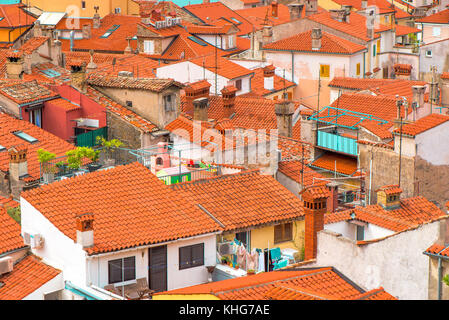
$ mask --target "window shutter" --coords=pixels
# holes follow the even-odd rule
[[[282,236],[283,230],[282,225],[277,225],[275,226],[274,227],[274,243],[282,242]]]
[[[123,281],[127,281],[135,279],[135,258],[134,256],[132,257],[124,258],[123,260],[124,270],[123,275],[124,273],[124,277]]]

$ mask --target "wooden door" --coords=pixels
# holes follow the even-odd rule
[[[149,283],[150,289],[155,290],[156,292],[167,291],[167,246],[159,246],[155,247],[149,248]]]

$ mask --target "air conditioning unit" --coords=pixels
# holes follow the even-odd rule
[[[44,238],[39,234],[35,234],[33,235],[32,236],[31,247],[34,249],[38,249],[43,247],[44,243]]]
[[[218,246],[218,252],[220,255],[224,255],[233,254],[233,246],[229,243],[231,242],[225,242],[223,243],[219,243]]]
[[[13,262],[12,257],[5,257],[0,259],[0,275],[14,271],[13,270]]]

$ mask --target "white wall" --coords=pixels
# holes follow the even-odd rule
[[[23,300],[44,300],[45,293],[46,294],[51,293],[56,291],[63,290],[64,288],[64,281],[62,273],[61,273],[43,285],[32,293],[22,299]]]
[[[420,157],[434,165],[449,165],[449,148],[441,146],[443,141],[447,141],[447,137],[449,136],[449,122],[444,123],[424,132],[420,134],[415,137],[416,144],[418,145],[417,149],[417,153]]]
[[[439,238],[439,221],[422,225],[414,230],[403,232],[379,241],[363,245],[356,245],[354,241],[327,230],[322,231],[318,233],[318,249],[316,266],[333,266],[353,281],[367,290],[375,289],[382,285],[388,293],[401,299],[428,299],[428,280],[429,272],[428,257],[422,253]]]

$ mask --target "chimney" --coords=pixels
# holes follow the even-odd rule
[[[424,95],[426,88],[425,86],[415,85],[413,87],[412,85],[413,98],[412,102],[416,102],[416,106],[417,108],[425,106],[424,105]]]
[[[290,16],[290,20],[292,21],[297,20],[301,18],[302,11],[304,7],[304,5],[302,4],[296,3],[292,3],[288,5]]]
[[[193,100],[194,112],[193,120],[198,121],[207,121],[208,119],[209,98],[205,97],[200,98]]]
[[[377,190],[376,189],[377,197],[377,204],[387,210],[392,210],[400,208],[400,196],[402,192],[402,189],[398,186],[400,185],[388,185],[382,187]]]
[[[361,9],[366,9],[368,4],[368,1],[366,0],[362,0],[361,3]]]
[[[167,168],[171,166],[170,162],[170,155],[168,149],[168,143],[166,142],[159,142],[157,145],[157,153],[151,156],[151,165],[150,167],[153,174],[157,174],[156,173],[164,168]]]
[[[94,29],[99,29],[101,26],[101,19],[100,15],[96,12],[93,17],[93,21],[92,26]]]
[[[271,13],[272,17],[278,17],[278,4],[276,0],[274,0],[271,4]]]
[[[328,188],[330,196],[328,199],[327,204],[328,212],[330,213],[334,213],[338,208],[338,183],[334,182],[331,182],[326,185]]]
[[[86,68],[86,70],[88,73],[95,70],[96,68],[97,70],[97,66],[94,61],[94,50],[90,49],[89,51],[90,57],[90,61]]]
[[[316,13],[317,13],[318,6],[317,2],[319,1],[317,0],[305,0],[306,7],[305,11],[305,15],[308,16],[312,15]]]
[[[186,105],[185,109],[184,109],[186,113],[192,116],[194,115],[194,108],[193,101],[199,98],[200,98],[204,97],[209,98],[209,93],[211,85],[207,80],[202,80],[190,84],[184,88],[184,90],[186,97]]]
[[[223,103],[224,113],[224,118],[226,118],[230,119],[235,112],[235,100],[237,89],[237,88],[232,85],[228,85],[221,90]]]
[[[28,75],[32,73],[32,59],[31,54],[29,54],[25,53],[23,56],[23,72]]]
[[[438,87],[438,83],[435,79],[435,75],[433,75],[432,78],[432,80],[430,84],[430,89],[429,98],[432,102],[434,104],[439,104],[439,96]]]
[[[369,39],[373,39],[374,37],[374,33],[375,15],[375,11],[373,10],[366,15],[366,19],[367,36]]]
[[[152,9],[151,15],[151,19],[155,21],[160,21],[165,19],[162,18],[162,14],[160,9],[154,9],[153,11]]]
[[[272,65],[268,65],[263,68],[264,80],[264,89],[269,90],[274,90],[274,83],[275,67]]]
[[[9,79],[21,79],[23,74],[24,63],[24,59],[22,54],[20,51],[16,50],[9,50],[6,55],[6,77]]]
[[[77,89],[84,94],[87,90],[86,79],[86,63],[84,62],[78,61],[74,61],[68,66],[70,66],[71,74],[71,86]]]
[[[8,150],[9,156],[9,169],[10,177],[18,182],[19,179],[28,175],[27,156],[27,147],[22,145],[18,145],[13,147]]]
[[[294,104],[292,101],[283,100],[275,105],[275,112],[277,120],[278,135],[286,137],[292,137],[292,118],[295,111]]]
[[[263,45],[266,45],[272,42],[273,33],[273,29],[272,26],[266,25],[263,28],[262,34],[263,40]]]
[[[82,33],[83,39],[90,39],[91,37],[91,25],[89,24],[84,24],[82,27]]]
[[[349,23],[350,15],[352,7],[351,5],[343,5],[340,7],[344,10],[343,17],[343,22]]]
[[[441,103],[443,107],[449,107],[449,73],[443,73],[441,76],[441,86],[440,90],[441,94]]]
[[[343,9],[331,9],[330,11],[329,9],[330,15],[330,17],[334,20],[341,22],[344,22],[345,10]]]
[[[76,242],[84,248],[88,248],[94,246],[94,213],[86,213],[76,217]]]
[[[124,54],[132,54],[133,50],[131,46],[131,42],[132,38],[129,37],[125,40],[127,40],[127,46],[124,51]]]
[[[304,260],[310,260],[316,258],[317,254],[317,236],[318,232],[324,229],[324,215],[327,211],[327,203],[329,196],[329,191],[326,186],[313,186],[306,189],[302,194],[302,199],[304,204],[305,222],[305,240],[304,238],[305,255]]]
[[[62,54],[62,44],[60,40],[54,40],[52,48],[52,63],[58,66],[63,67]]]
[[[321,44],[322,32],[320,28],[313,28],[311,33],[312,45],[312,50],[320,50],[321,48]]]
[[[33,35],[35,37],[42,37],[42,27],[39,20],[37,20],[34,22]]]

